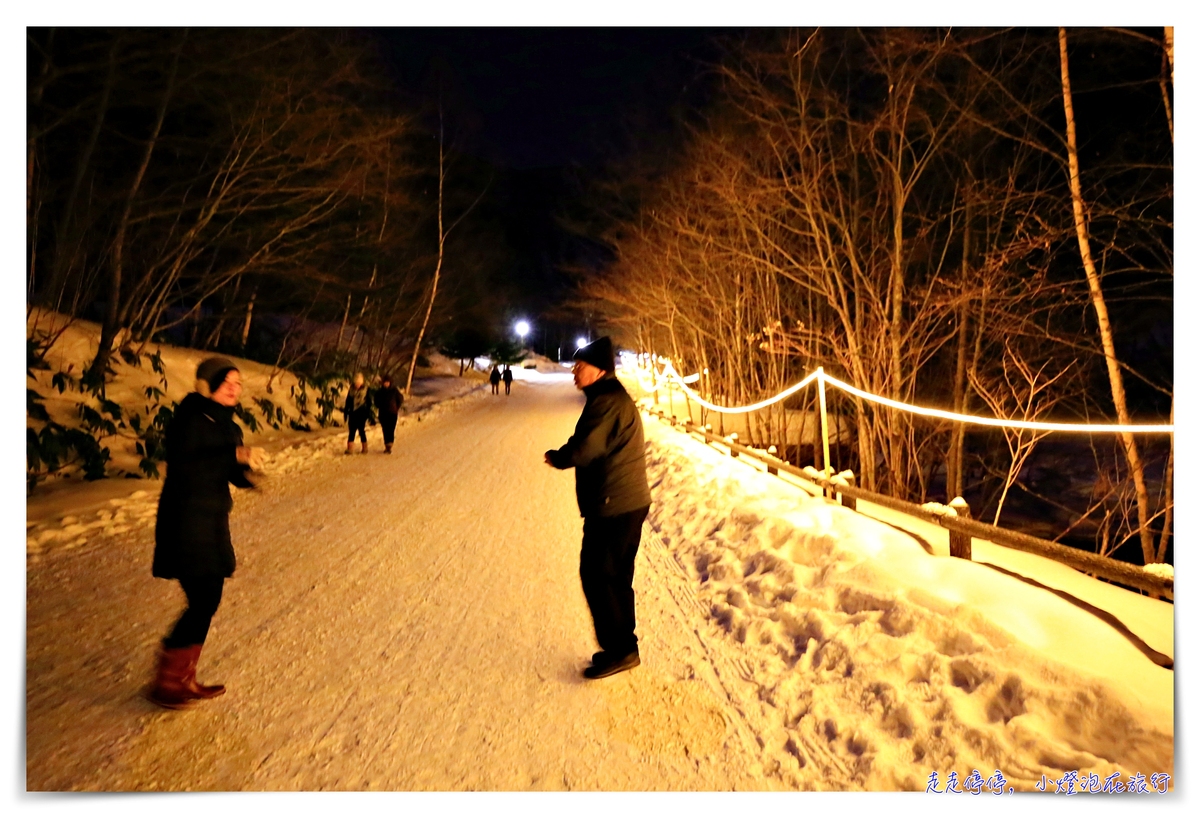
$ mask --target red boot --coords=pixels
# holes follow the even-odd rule
[[[155,681],[145,694],[147,699],[153,703],[168,709],[183,709],[188,707],[201,697],[191,691],[187,683],[189,668],[191,662],[187,648],[170,648],[162,647],[159,654],[157,672]]]
[[[204,685],[196,682],[196,668],[204,644],[196,644],[183,649],[186,653],[188,660],[187,670],[184,682],[189,692],[198,698],[204,699],[213,698],[224,694],[226,689],[224,685]]]

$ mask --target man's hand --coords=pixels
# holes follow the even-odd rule
[[[551,459],[551,452],[547,451],[544,455],[544,461],[547,465],[554,466],[554,464]]]

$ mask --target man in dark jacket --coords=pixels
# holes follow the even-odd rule
[[[489,380],[492,390],[492,394],[499,394],[499,384],[501,380],[501,374],[498,365],[495,365],[489,376]]]
[[[608,336],[576,350],[573,374],[576,387],[583,391],[587,399],[573,435],[562,448],[545,452],[545,462],[558,469],[576,469],[576,497],[584,525],[579,572],[601,650],[593,656],[592,665],[584,670],[584,676],[591,679],[606,677],[640,665],[635,625],[633,573],[642,527],[651,502],[645,464],[643,429],[638,408],[615,375],[614,349]]]
[[[196,389],[180,402],[166,431],[166,472],[158,508],[152,571],[155,577],[179,580],[188,604],[169,635],[163,640],[155,683],[148,693],[149,700],[166,708],[179,709],[201,699],[222,695],[225,686],[199,685],[195,678],[196,666],[213,617],[221,600],[224,580],[232,575],[237,564],[229,533],[229,514],[233,504],[228,485],[253,488],[246,471],[261,469],[263,449],[244,447],[241,430],[232,418],[241,392],[240,372],[230,360],[218,357],[205,360],[197,369]]]
[[[505,394],[508,395],[511,391],[511,386],[513,379],[513,375],[510,366],[506,365],[505,369],[502,375],[502,377],[505,387]]]
[[[399,412],[403,402],[403,395],[393,383],[390,375],[383,375],[381,386],[375,393],[374,398],[375,405],[379,412],[379,421],[382,428],[386,454],[390,454],[393,448],[394,434]]]

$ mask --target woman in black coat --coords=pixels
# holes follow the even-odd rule
[[[229,359],[209,358],[197,368],[196,391],[186,396],[179,404],[166,431],[167,469],[158,507],[153,570],[154,577],[178,580],[187,598],[187,607],[162,643],[155,682],[147,697],[160,706],[175,709],[224,693],[224,685],[202,686],[195,679],[196,666],[213,617],[220,603],[224,580],[233,574],[236,564],[229,531],[229,514],[233,504],[228,485],[253,488],[246,471],[261,469],[263,449],[244,447],[241,430],[232,418],[241,393],[241,374]]]

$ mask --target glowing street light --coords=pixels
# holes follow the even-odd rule
[[[581,348],[587,345],[587,338],[581,336],[576,339],[577,348]]]
[[[515,328],[516,332],[521,338],[523,343],[526,335],[530,332],[530,324],[524,320],[516,322]]]

